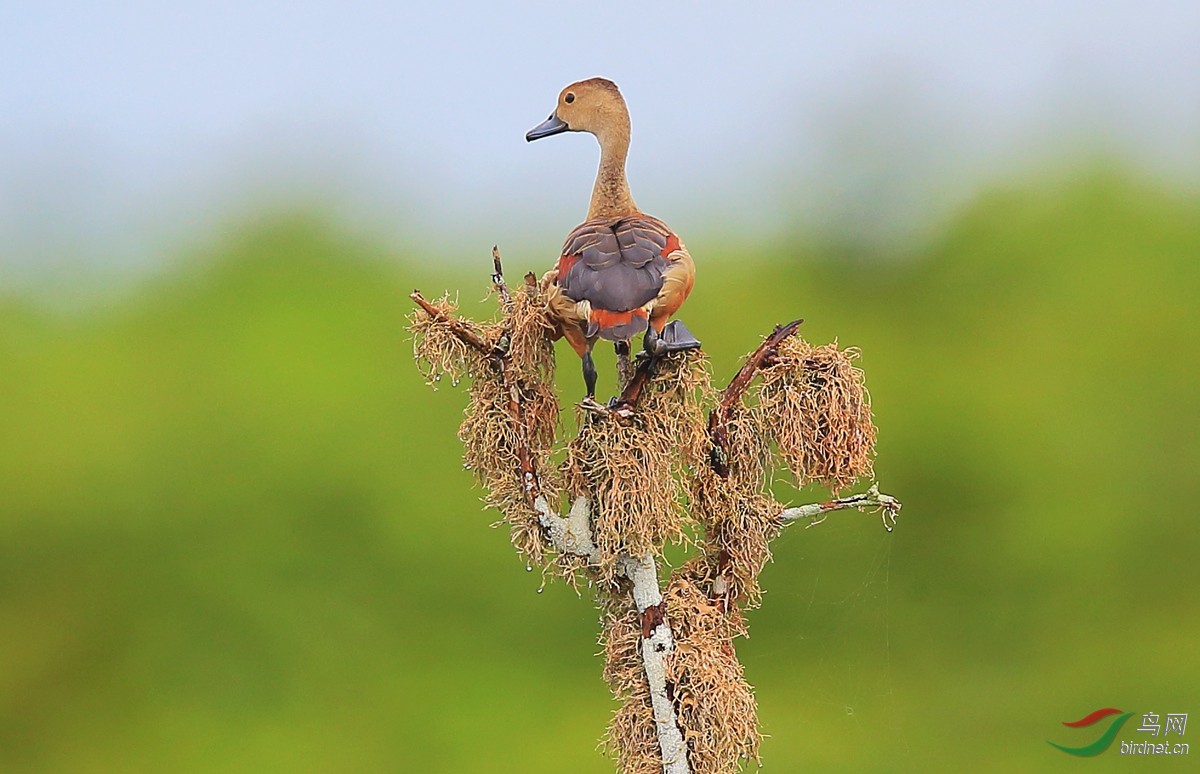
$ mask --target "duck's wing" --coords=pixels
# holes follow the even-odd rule
[[[667,257],[679,249],[679,240],[662,222],[648,216],[638,215],[616,219],[589,220],[576,228],[567,237],[557,267],[556,283],[567,297],[576,302],[587,302],[590,307],[588,317],[588,337],[598,335],[612,339],[626,339],[646,329],[647,305],[657,298],[664,285],[664,276],[670,263]]]

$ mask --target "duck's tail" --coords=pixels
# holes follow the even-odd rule
[[[605,310],[592,309],[588,317],[587,338],[591,339],[597,336],[615,342],[620,341],[627,342],[635,336],[647,330],[649,319],[647,311],[643,308],[620,312],[613,312]]]

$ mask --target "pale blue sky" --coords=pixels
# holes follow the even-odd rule
[[[494,241],[550,251],[584,212],[597,154],[592,139],[573,135],[526,144],[522,133],[547,116],[560,87],[577,78],[604,74],[620,84],[634,113],[631,183],[640,205],[683,229],[734,234],[781,228],[905,232],[961,201],[982,180],[1045,161],[1064,147],[1114,149],[1153,171],[1192,179],[1200,168],[1200,5],[1193,0],[1095,1],[741,3],[576,3],[190,2],[60,3],[8,0],[0,5],[0,281],[81,259],[126,264],[153,263],[157,250],[279,198],[327,200],[340,215],[402,240],[414,237],[444,260],[466,258]]]

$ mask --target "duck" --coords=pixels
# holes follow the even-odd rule
[[[594,403],[598,376],[591,351],[599,339],[613,341],[624,380],[628,378],[630,340],[643,333],[643,353],[652,357],[697,348],[701,345],[681,321],[672,319],[692,291],[696,266],[681,238],[664,222],[642,211],[633,199],[625,171],[632,129],[627,105],[615,82],[598,77],[574,82],[561,90],[555,107],[548,118],[525,134],[528,142],[567,132],[591,133],[600,145],[600,159],[586,219],[568,233],[556,264],[542,277],[553,339],[565,338],[581,359],[587,402]]]

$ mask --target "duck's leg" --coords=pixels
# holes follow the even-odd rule
[[[589,400],[594,401],[597,379],[597,371],[592,356],[592,344],[589,342],[587,349],[582,356],[582,369],[587,391],[585,401]]]

